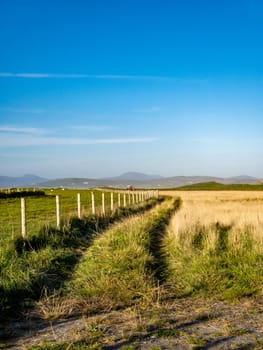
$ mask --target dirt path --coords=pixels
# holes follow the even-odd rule
[[[184,350],[193,349],[263,349],[263,297],[244,299],[239,303],[233,304],[225,302],[208,301],[201,299],[186,299],[171,301],[164,305],[160,305],[148,310],[138,310],[133,308],[92,316],[79,315],[66,320],[51,322],[44,321],[40,319],[29,319],[25,321],[19,321],[3,325],[0,334],[2,347],[10,349],[26,349],[31,346],[43,344],[44,341],[55,343],[60,342],[68,342],[67,350],[71,348],[70,344],[85,339],[87,348],[93,344],[93,348],[99,349],[101,344],[101,349],[120,349],[128,345],[132,346],[136,349],[150,350],[155,349],[180,349]]]

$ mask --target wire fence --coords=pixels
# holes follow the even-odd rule
[[[154,197],[158,197],[158,191],[150,190],[152,191],[132,191],[110,192],[104,192],[98,191],[95,193],[89,191],[90,200],[87,200],[87,192],[85,194],[78,192],[75,199],[75,208],[71,208],[69,212],[67,205],[63,206],[63,195],[62,197],[58,194],[52,197],[55,204],[53,207],[53,212],[49,212],[49,219],[45,218],[45,225],[55,225],[59,230],[61,227],[62,219],[68,218],[73,216],[77,216],[80,219],[85,216],[90,215],[109,215],[122,207],[130,207]],[[22,237],[26,239],[28,235],[28,225],[29,227],[32,216],[32,207],[30,210],[30,202],[32,205],[32,199],[23,198],[22,196],[20,206],[21,210],[20,217],[20,224]],[[38,213],[39,217],[42,213]],[[44,210],[43,213],[45,217]]]

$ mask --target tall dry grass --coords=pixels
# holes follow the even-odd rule
[[[183,200],[182,208],[172,219],[164,244],[164,249],[168,258],[169,274],[169,283],[175,286],[178,294],[193,293],[202,291],[217,292],[229,297],[235,297],[262,292],[263,274],[263,192],[198,191],[176,192],[170,193],[176,196],[180,195]],[[179,278],[184,274],[184,279]]]
[[[193,192],[188,192],[174,193],[174,195],[182,194],[183,204],[181,209],[173,218],[171,223],[169,233],[178,237],[183,235],[186,241],[191,239],[191,233],[195,232],[196,227],[201,225],[206,228],[208,232],[207,239],[208,246],[214,247],[216,242],[216,233],[214,228],[214,224],[218,223],[225,226],[231,226],[231,231],[229,235],[229,240],[234,245],[238,245],[244,234],[248,232],[252,236],[255,243],[254,248],[263,253],[263,192],[232,192],[227,191],[219,192],[211,192],[207,191]]]

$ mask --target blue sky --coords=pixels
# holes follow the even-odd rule
[[[18,176],[27,173],[34,173],[48,178],[69,177],[100,177],[113,176],[128,171],[136,171],[159,174],[164,176],[183,175],[200,175],[231,176],[245,174],[263,178],[263,2],[259,0],[96,0],[0,0],[0,175]]]

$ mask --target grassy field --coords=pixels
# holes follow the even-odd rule
[[[210,296],[217,295],[224,298],[233,298],[258,294],[262,293],[263,279],[263,192],[238,191],[232,192],[227,191],[217,192],[206,192],[177,191],[169,194],[180,195],[183,200],[182,209],[172,219],[164,244],[164,249],[167,256],[169,270],[167,283],[171,286],[177,297],[182,296],[201,293]]]
[[[6,278],[1,288],[14,288],[15,296],[32,293],[35,288],[42,288],[42,295],[36,293],[35,313],[48,322],[63,319],[65,330],[63,340],[50,334],[39,338],[45,341],[31,349],[105,349],[116,348],[116,341],[120,343],[120,349],[142,349],[145,342],[149,343],[148,349],[176,348],[167,346],[171,341],[191,349],[200,349],[219,344],[226,348],[239,348],[241,337],[246,346],[255,345],[255,349],[260,349],[262,345],[260,299],[263,292],[263,191],[164,191],[163,202],[154,207],[157,201],[150,201],[144,209],[152,210],[130,216],[115,224],[103,221],[99,223],[100,235],[95,234],[98,222],[75,219],[67,234],[53,236],[52,232],[47,244],[40,248],[24,247],[21,252],[12,257],[13,267],[6,264],[1,272]],[[116,312],[130,319],[133,323],[122,327],[124,333],[120,334]],[[61,272],[64,283],[51,291],[52,276],[59,280]],[[78,326],[81,318],[87,320],[80,331],[76,331],[72,316]],[[241,327],[244,323],[243,316],[247,314],[246,305],[251,305],[245,330]],[[242,317],[235,323],[233,304]],[[17,284],[8,285],[10,276],[15,276]],[[95,233],[87,243],[83,238],[91,232]],[[213,334],[208,332],[213,321]],[[256,319],[257,327],[253,328]]]
[[[81,197],[81,213],[84,217],[90,215],[92,211],[91,206],[91,192],[94,192],[97,213],[101,213],[102,207],[102,191],[94,190],[66,190],[59,189],[55,190],[45,190],[45,196],[38,196],[26,197],[27,230],[29,235],[37,233],[44,225],[56,227],[56,195],[59,195],[60,199],[61,217],[64,221],[73,216],[77,216],[77,194],[80,193]],[[21,202],[20,198],[0,199],[0,243],[3,244],[3,241],[15,238],[21,234]],[[105,205],[106,213],[110,213],[110,192],[105,192]],[[114,207],[117,208],[118,194],[114,192]],[[121,196],[121,203],[123,206],[123,199]],[[128,195],[127,197],[127,206],[128,204]]]
[[[27,197],[28,213],[32,229],[25,241],[20,234],[10,234],[7,228],[12,222],[12,217],[16,214],[15,210],[18,206],[19,200],[2,199],[2,208],[10,211],[10,216],[5,222],[4,209],[1,214],[1,234],[0,259],[0,310],[5,314],[10,311],[10,316],[25,299],[37,299],[42,293],[44,289],[54,290],[60,287],[65,279],[69,277],[74,267],[81,255],[81,251],[87,249],[95,235],[99,234],[110,225],[119,220],[149,209],[161,200],[154,199],[130,205],[120,208],[112,213],[109,209],[110,193],[105,194],[106,204],[108,208],[106,215],[102,215],[99,209],[96,215],[91,215],[90,210],[82,211],[85,215],[80,219],[76,217],[76,212],[72,209],[77,196],[77,191],[61,191],[61,204],[64,208],[67,218],[60,229],[56,229],[52,220],[51,209],[54,209],[54,194],[43,197]],[[82,194],[82,203],[89,203],[91,191],[86,191]],[[101,199],[101,191],[96,191],[97,200]],[[117,194],[115,194],[115,207],[116,209]],[[29,213],[34,214],[32,218]],[[17,215],[19,216],[19,209]]]

